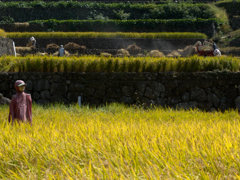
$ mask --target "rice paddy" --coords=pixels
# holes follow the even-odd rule
[[[28,56],[22,57],[4,56],[0,58],[0,72],[167,72],[171,71],[178,72],[188,72],[211,71],[217,70],[220,71],[227,71],[238,72],[240,68],[240,62],[238,57],[225,56],[221,57],[203,57],[197,56],[172,58],[168,57],[115,57],[93,56],[83,56],[75,57],[77,56],[67,57],[41,56]]]
[[[240,117],[234,109],[224,112],[203,112],[196,110],[187,111],[157,108],[145,109],[134,107],[129,107],[119,104],[112,104],[103,107],[93,108],[86,106],[80,108],[76,105],[67,106],[61,105],[41,106],[33,105],[33,127],[28,124],[13,125],[7,124],[8,106],[0,106],[0,178],[7,179],[240,179]]]

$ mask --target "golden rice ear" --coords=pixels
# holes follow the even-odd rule
[[[2,29],[0,29],[0,37],[4,37],[4,39],[7,35],[6,32]]]

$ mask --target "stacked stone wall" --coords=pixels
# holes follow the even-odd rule
[[[216,109],[223,110],[233,108],[240,107],[240,73],[226,72],[207,72],[185,73],[176,73],[170,72],[168,73],[0,73],[0,92],[6,97],[10,98],[15,92],[13,85],[16,80],[20,79],[24,80],[27,84],[26,92],[31,93],[33,101],[42,104],[60,102],[69,104],[72,103],[77,103],[78,96],[82,96],[82,104],[101,105],[112,102],[117,102],[129,104],[156,105],[184,108],[196,108],[204,109],[208,111]]]
[[[4,38],[0,37],[0,56],[7,55],[14,55],[13,42],[13,40],[6,38]]]

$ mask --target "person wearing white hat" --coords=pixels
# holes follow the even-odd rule
[[[11,102],[9,106],[9,120],[8,118],[9,123],[12,122],[12,125],[16,120],[19,124],[19,122],[29,122],[32,126],[32,102],[31,95],[24,92],[26,85],[26,83],[25,82],[21,80],[17,80],[15,83],[15,88],[17,92],[15,95],[13,95]]]
[[[36,47],[36,39],[32,36],[30,39],[31,44],[35,49]]]

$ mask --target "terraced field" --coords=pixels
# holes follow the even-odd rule
[[[80,108],[74,105],[68,107],[60,105],[55,105],[44,107],[33,105],[33,126],[31,127],[27,124],[23,124],[12,126],[7,123],[8,107],[0,107],[0,137],[1,141],[0,152],[0,177],[10,179],[91,179],[213,179],[237,179],[240,175],[239,163],[240,133],[240,117],[236,111],[216,112],[208,113],[195,110],[186,111],[156,108],[146,110],[135,107],[127,107],[117,104],[113,104],[105,107],[94,108],[84,107]]]

